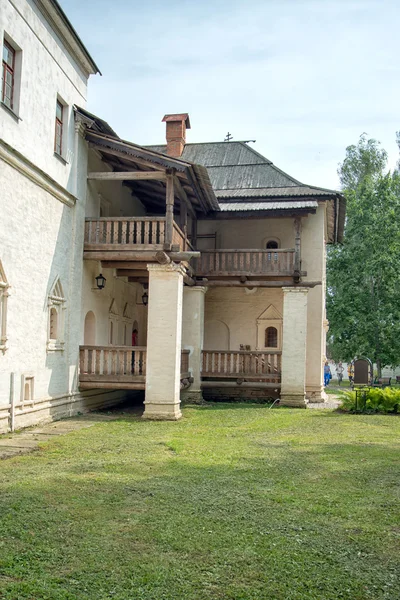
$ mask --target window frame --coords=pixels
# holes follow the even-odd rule
[[[63,351],[65,343],[64,338],[65,313],[66,307],[66,300],[64,296],[60,279],[58,277],[53,285],[51,293],[48,296],[48,314],[47,337],[47,352]],[[56,338],[51,336],[52,330],[52,315],[56,314],[56,320],[55,324],[56,328]]]
[[[63,134],[64,122],[65,106],[57,96],[56,105],[55,123],[54,146],[54,153],[58,156],[63,157]],[[57,138],[58,127],[60,128],[59,145],[59,149],[58,151]],[[58,110],[59,106],[61,109],[61,119],[58,118]]]
[[[264,347],[267,348],[271,348],[278,349],[278,343],[279,335],[278,328],[273,325],[269,325],[265,328],[265,332]],[[271,340],[269,337],[269,333],[273,334],[275,339]],[[271,344],[267,342],[274,341],[275,341],[275,344]],[[271,331],[274,330],[274,333]]]
[[[6,39],[3,39],[2,58],[2,81],[1,100],[4,105],[11,110],[14,111],[14,94],[15,82],[16,70],[15,72],[16,55],[17,51],[12,46]],[[11,77],[11,89],[10,106],[5,99],[9,97],[5,95],[7,84],[6,77],[6,73],[9,73]],[[12,67],[5,61],[4,56],[4,50],[6,47],[10,53],[11,50],[12,56]]]

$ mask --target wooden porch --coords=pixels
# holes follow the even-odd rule
[[[147,359],[147,348],[136,346],[86,346],[79,347],[80,358],[79,363],[79,389],[93,389],[97,388],[104,389],[145,390]],[[181,357],[181,380],[190,378],[189,367],[189,350],[182,350]]]
[[[281,351],[270,351],[266,352],[260,351],[202,351],[202,379],[207,378],[215,380],[226,379],[274,383],[278,384],[281,380]]]

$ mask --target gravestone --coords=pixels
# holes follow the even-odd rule
[[[354,369],[354,379],[353,381],[355,385],[370,385],[372,381],[372,365],[370,359],[362,359],[360,358],[353,361]]]

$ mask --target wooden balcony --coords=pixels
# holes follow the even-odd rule
[[[107,389],[144,390],[145,385],[147,362],[147,347],[131,346],[79,346],[80,359],[79,388],[84,389],[92,389],[96,388]],[[189,377],[189,350],[182,350],[181,361],[181,379]]]
[[[281,351],[271,351],[267,352],[257,351],[202,351],[202,378],[223,379],[231,379],[262,382],[280,383],[281,378]]]
[[[85,218],[84,258],[104,260],[113,259],[117,253],[120,260],[124,257],[129,259],[129,254],[148,251],[153,252],[165,250],[166,230],[166,217],[103,217],[99,218]],[[172,228],[172,245],[175,251],[182,251],[191,250],[191,245],[175,221]]]
[[[260,250],[250,249],[230,250],[205,250],[201,251],[201,257],[197,259],[196,276],[201,277],[242,276],[246,277],[257,276],[293,276],[295,265],[295,249]]]

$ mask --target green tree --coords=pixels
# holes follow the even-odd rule
[[[368,140],[362,135],[357,146],[348,146],[345,159],[338,171],[347,201],[347,217],[343,244],[329,248],[327,267],[327,313],[330,324],[330,346],[334,359],[350,360],[357,355],[364,355],[377,363],[379,376],[383,365],[400,365],[400,176],[396,173],[386,173],[386,153],[375,140]]]

